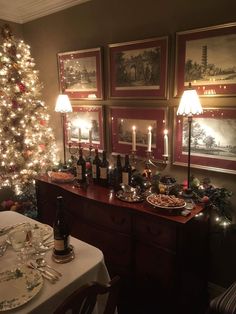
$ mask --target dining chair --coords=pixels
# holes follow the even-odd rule
[[[103,314],[114,314],[116,309],[118,299],[120,283],[120,276],[116,276],[107,284],[102,284],[96,281],[91,282],[84,285],[78,289],[73,293],[66,298],[59,306],[53,314],[65,314],[68,310],[72,314],[91,314],[94,309],[99,295],[103,295],[107,294],[108,295]]]
[[[221,294],[210,301],[209,307],[207,311],[207,314],[236,314],[236,282],[233,282],[229,288],[228,288],[222,293]]]

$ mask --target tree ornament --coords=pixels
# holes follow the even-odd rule
[[[13,99],[12,102],[12,107],[13,109],[17,109],[19,106],[18,102],[17,101]]]
[[[40,120],[39,124],[40,122],[40,125],[45,126],[46,126],[46,120]]]
[[[17,84],[21,93],[24,93],[26,91],[26,87],[23,83],[19,83]]]
[[[17,70],[19,69],[19,67],[17,63],[15,61],[12,66]]]
[[[45,149],[45,144],[39,144],[39,149],[42,151],[46,150]]]

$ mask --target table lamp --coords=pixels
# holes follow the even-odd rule
[[[188,188],[186,193],[191,194],[190,181],[190,169],[191,149],[191,136],[192,130],[191,132],[192,124],[192,119],[193,115],[197,115],[202,113],[203,111],[198,95],[195,89],[192,88],[191,84],[190,82],[188,88],[184,91],[180,101],[179,106],[177,111],[177,115],[187,116],[188,117],[188,121],[189,129],[188,127],[189,132],[188,141],[188,165],[187,188]]]
[[[71,112],[72,112],[72,107],[68,96],[64,94],[60,94],[57,99],[55,108],[55,112],[59,112],[61,113],[61,117],[63,133],[63,144],[64,160],[64,164],[66,167],[66,153],[65,136],[65,121],[66,113]]]

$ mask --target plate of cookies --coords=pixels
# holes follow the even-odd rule
[[[52,182],[63,183],[68,183],[73,182],[75,178],[74,175],[68,172],[61,172],[57,171],[59,172],[50,171],[49,173],[48,171],[48,176],[49,176]]]
[[[152,193],[154,194],[151,194],[146,198],[147,202],[151,204],[152,206],[164,209],[173,210],[178,209],[182,209],[186,204],[184,200],[173,195],[158,194]]]

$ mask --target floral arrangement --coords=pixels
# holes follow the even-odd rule
[[[232,192],[223,187],[215,187],[211,182],[210,178],[206,177],[201,181],[192,175],[190,185],[196,200],[201,202],[208,208],[214,210],[216,217],[216,221],[221,225],[226,226],[232,223],[232,208],[230,198],[232,196]]]

